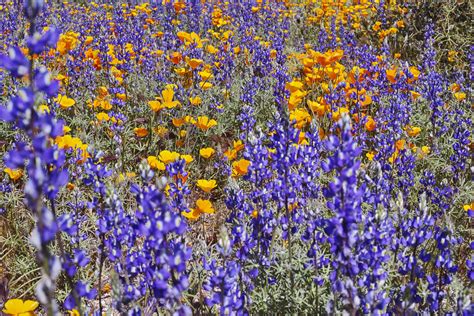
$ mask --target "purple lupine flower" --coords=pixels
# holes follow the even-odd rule
[[[436,242],[436,248],[437,252],[434,258],[434,262],[435,270],[426,277],[428,284],[428,289],[430,292],[427,298],[430,312],[435,312],[442,309],[442,303],[446,296],[445,287],[452,282],[454,273],[458,271],[458,266],[454,263],[452,254],[453,246],[459,243],[460,240],[451,235],[449,231],[436,227],[433,238]]]
[[[435,60],[436,52],[433,46],[434,40],[434,25],[430,24],[427,27],[425,34],[425,51],[423,63],[424,69],[427,74],[423,79],[423,84],[422,91],[426,99],[430,102],[431,116],[430,118],[432,135],[431,136],[434,140],[447,131],[448,127],[444,122],[447,121],[445,112],[443,109],[444,102],[442,96],[442,94],[446,87],[445,79],[435,70],[436,62]]]
[[[32,230],[31,241],[38,251],[37,255],[42,265],[42,277],[37,286],[36,291],[37,298],[46,307],[48,314],[56,314],[58,309],[54,294],[56,281],[61,271],[61,261],[59,257],[50,252],[49,246],[59,232],[60,233],[54,201],[59,191],[68,182],[68,171],[63,168],[65,157],[65,153],[49,143],[49,138],[53,138],[62,134],[63,122],[58,122],[52,114],[39,112],[36,106],[37,96],[41,93],[49,97],[55,94],[57,90],[57,82],[51,81],[49,73],[43,68],[33,69],[34,57],[30,55],[31,61],[26,58],[18,47],[10,48],[9,56],[2,55],[0,65],[11,73],[12,77],[20,77],[28,75],[30,80],[29,86],[20,89],[17,96],[12,97],[6,108],[0,107],[0,119],[12,123],[15,127],[23,130],[29,138],[29,143],[18,142],[14,148],[5,156],[5,165],[17,168],[26,167],[28,178],[24,189],[26,205],[32,212],[36,220],[36,227]],[[48,32],[41,35],[34,33],[35,27],[35,19],[43,7],[43,2],[38,0],[29,0],[24,2],[24,12],[30,23],[30,31],[27,39],[30,49],[30,54],[43,52],[47,47],[53,46],[58,38],[57,34]],[[74,300],[77,305],[79,297],[75,295]]]
[[[203,286],[205,290],[210,292],[210,297],[206,298],[206,304],[211,307],[218,306],[219,314],[248,315],[247,306],[250,302],[247,294],[241,286],[242,282],[243,272],[240,263],[236,260],[232,260],[231,255],[233,243],[225,228],[222,228],[217,249],[222,257],[222,262],[219,264],[214,258],[209,261],[204,258],[204,268],[212,274],[207,282]]]
[[[42,10],[44,6],[44,0],[24,0],[24,5],[23,7],[25,16],[30,20],[34,20],[37,16]]]
[[[38,54],[45,51],[48,48],[54,48],[59,38],[59,33],[57,29],[53,28],[47,31],[43,34],[36,32],[27,40],[27,45],[31,52],[31,53]]]
[[[30,62],[29,61],[20,49],[19,47],[10,47],[8,51],[8,55],[0,55],[0,67],[1,67],[9,71],[12,76],[19,78],[29,73]]]
[[[188,174],[185,170],[186,163],[184,159],[180,159],[166,166],[167,171],[170,178],[175,180],[169,183],[169,190],[171,205],[178,213],[184,212],[188,212],[189,208],[186,201],[186,197],[190,195],[191,192],[184,178],[186,178]]]
[[[328,198],[327,207],[335,213],[334,218],[328,219],[325,229],[333,258],[331,263],[334,269],[330,276],[336,300],[340,297],[345,311],[354,312],[360,308],[361,294],[358,290],[356,281],[361,270],[356,251],[360,238],[357,226],[362,221],[361,203],[364,189],[357,187],[357,172],[360,166],[359,157],[361,150],[352,138],[350,120],[345,114],[339,122],[341,133],[340,139],[332,134],[326,144],[327,149],[335,153],[326,161],[322,163],[323,170],[327,172],[336,170],[336,177],[323,192],[325,197]],[[331,301],[328,307],[333,312],[336,308],[336,301]]]
[[[457,110],[455,113],[455,119],[451,126],[454,131],[453,138],[454,136],[455,141],[452,146],[454,152],[450,157],[452,173],[455,180],[459,180],[463,174],[466,169],[466,165],[470,156],[468,147],[470,142],[469,138],[472,134],[469,129],[472,124],[472,120],[464,117],[464,112],[461,110]]]
[[[132,258],[143,254],[150,258],[142,262],[134,260],[125,266],[127,270],[138,268],[137,272],[143,269],[143,275],[147,277],[140,280],[140,284],[149,290],[160,306],[169,309],[173,309],[180,305],[178,312],[189,314],[189,308],[178,303],[182,293],[188,286],[188,280],[185,271],[186,262],[190,257],[191,251],[178,236],[182,235],[186,229],[186,225],[181,216],[171,209],[167,203],[163,194],[153,184],[142,188],[135,186],[132,189],[140,206],[136,213],[137,220],[136,225],[141,228],[137,233],[145,238],[143,248],[138,252],[133,251],[126,256]]]

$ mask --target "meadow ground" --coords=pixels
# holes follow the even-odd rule
[[[25,0],[0,2],[0,305],[5,315],[203,315],[290,314],[403,315],[426,314],[473,315],[472,290],[474,278],[473,232],[474,196],[472,157],[474,150],[472,131],[474,56],[472,19],[473,5],[470,1],[290,1],[167,1],[151,3]]]

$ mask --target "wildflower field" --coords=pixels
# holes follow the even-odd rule
[[[0,311],[8,315],[474,315],[474,218],[473,152],[474,4],[470,1],[321,0],[291,1],[105,1],[1,0],[0,5]]]

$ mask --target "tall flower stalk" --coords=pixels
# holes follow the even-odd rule
[[[363,190],[357,186],[357,172],[360,166],[359,157],[361,150],[353,139],[351,133],[351,126],[349,117],[344,115],[338,124],[341,130],[340,138],[332,134],[327,142],[327,148],[335,153],[321,165],[326,172],[335,171],[335,178],[323,192],[328,201],[326,206],[334,212],[334,216],[327,220],[326,231],[331,252],[333,256],[332,264],[333,268],[330,278],[335,296],[335,300],[331,303],[330,310],[335,311],[338,298],[342,299],[343,308],[351,315],[355,315],[360,306],[360,294],[357,288],[357,277],[361,273],[356,251],[359,240],[358,224],[362,219],[361,203],[363,194]]]
[[[29,29],[27,41],[28,53],[26,57],[18,46],[9,49],[9,54],[0,56],[0,66],[9,71],[12,77],[19,78],[28,77],[28,85],[18,89],[17,95],[12,97],[6,107],[0,107],[0,119],[10,123],[18,129],[23,131],[27,137],[27,142],[17,142],[15,148],[8,152],[5,157],[5,164],[11,168],[26,168],[28,179],[24,189],[25,203],[28,208],[33,214],[36,224],[31,236],[31,241],[37,250],[37,255],[41,265],[42,276],[36,288],[36,295],[38,299],[45,307],[48,315],[58,314],[58,307],[54,297],[56,281],[62,269],[60,258],[52,253],[50,248],[59,230],[58,224],[54,207],[54,201],[60,190],[68,181],[68,172],[63,167],[65,160],[65,153],[50,141],[63,133],[63,123],[55,119],[54,114],[47,111],[38,111],[39,100],[45,97],[50,98],[57,93],[59,86],[58,81],[52,81],[50,73],[43,67],[35,67],[35,56],[56,45],[59,35],[53,28],[41,34],[36,31],[36,20],[43,7],[43,0],[29,0],[24,2],[24,14],[29,23]]]

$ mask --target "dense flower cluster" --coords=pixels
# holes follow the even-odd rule
[[[123,1],[67,2],[25,0],[22,6],[11,0],[0,4],[0,234],[6,246],[0,252],[0,303],[6,315],[88,315],[217,314],[221,315],[288,314],[408,315],[425,314],[472,315],[474,311],[470,289],[474,281],[472,226],[474,211],[472,167],[472,110],[473,46],[444,47],[438,21],[413,20],[422,10],[421,4],[406,5],[391,1],[289,1]]]

